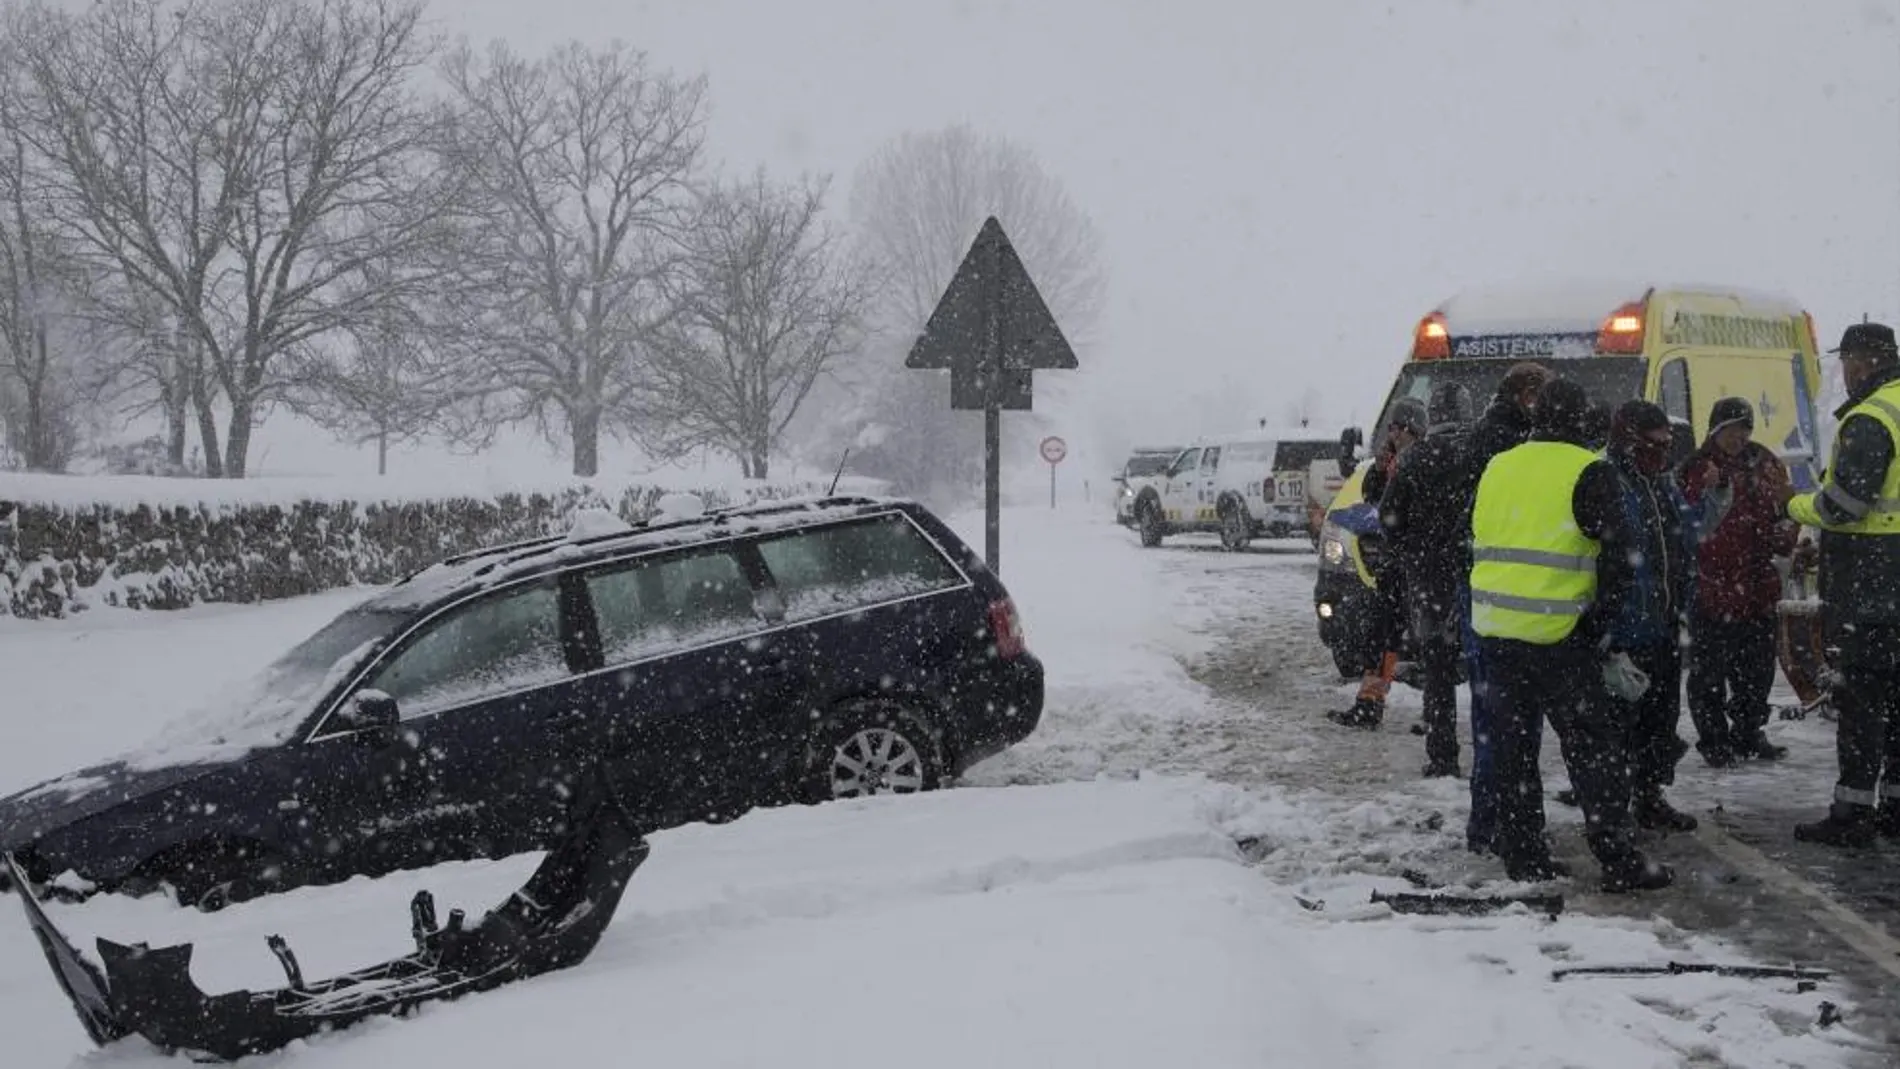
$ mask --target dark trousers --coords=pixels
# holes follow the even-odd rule
[[[1873,806],[1877,798],[1900,800],[1900,624],[1843,624],[1830,629],[1830,644],[1838,650],[1836,665],[1839,677],[1833,693],[1837,714],[1837,755],[1839,770],[1835,800],[1852,804]]]
[[[1625,748],[1625,731],[1614,703],[1603,684],[1601,660],[1594,649],[1578,645],[1541,646],[1510,640],[1479,638],[1479,651],[1489,684],[1492,758],[1497,818],[1493,847],[1510,871],[1535,866],[1548,859],[1542,779],[1538,766],[1538,724],[1546,718],[1556,732],[1585,823],[1589,847],[1606,870],[1625,871],[1636,862],[1629,768]]]
[[[1724,621],[1698,615],[1692,622],[1688,686],[1690,713],[1698,735],[1698,746],[1706,755],[1731,754],[1748,743],[1764,728],[1769,718],[1769,696],[1776,670],[1775,619]]]
[[[1456,690],[1464,627],[1462,615],[1463,594],[1433,594],[1422,584],[1411,582],[1407,587],[1414,595],[1411,615],[1423,677],[1423,721],[1427,759],[1434,765],[1455,766],[1460,758],[1457,725]]]
[[[1467,590],[1462,630],[1466,672],[1470,695],[1470,724],[1472,739],[1471,810],[1467,826],[1467,847],[1475,851],[1492,851],[1497,827],[1497,774],[1493,750],[1494,726],[1492,711],[1492,690],[1478,639],[1471,627],[1469,595]],[[1540,756],[1543,724],[1539,713],[1530,728],[1531,763],[1534,768]]]
[[[1670,641],[1628,651],[1633,663],[1650,679],[1650,686],[1635,703],[1622,703],[1632,789],[1636,798],[1657,794],[1674,781],[1676,765],[1689,748],[1677,732],[1682,708],[1682,649],[1675,641]]]

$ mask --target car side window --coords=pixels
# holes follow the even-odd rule
[[[625,664],[685,649],[730,640],[761,629],[765,624],[756,608],[753,590],[733,552],[723,549],[686,555],[644,559],[586,576],[585,582],[599,628],[605,665]]]
[[[1201,469],[1204,474],[1212,475],[1218,470],[1222,450],[1218,447],[1206,449],[1201,460]]]
[[[905,517],[895,514],[844,524],[801,531],[763,541],[758,548],[784,602],[787,622],[797,622],[960,586],[965,580],[946,558]]]
[[[430,624],[372,676],[366,686],[394,696],[404,719],[411,719],[509,692],[557,682],[571,675],[560,640],[560,608],[557,582],[549,580],[498,595],[482,597],[454,608]]]
[[[1200,461],[1202,451],[1197,449],[1187,451],[1178,461],[1174,469],[1179,473],[1191,473],[1195,471]]]

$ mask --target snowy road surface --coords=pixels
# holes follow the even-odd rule
[[[1234,556],[1185,538],[1146,552],[1098,511],[1019,510],[1006,517],[1003,570],[1050,675],[1050,704],[1036,737],[974,770],[968,786],[928,796],[755,812],[731,824],[662,832],[595,955],[576,969],[300,1045],[266,1063],[307,1066],[449,1063],[463,1069],[656,1062],[674,1066],[828,1065],[857,1060],[908,1065],[1626,1067],[1879,1065],[1870,1049],[1885,1009],[1840,981],[1797,992],[1789,982],[1698,977],[1552,981],[1550,969],[1568,964],[1775,959],[1779,944],[1761,933],[1795,925],[1768,891],[1750,892],[1726,920],[1693,906],[1723,893],[1698,886],[1613,904],[1589,893],[1586,861],[1564,917],[1402,918],[1368,902],[1369,891],[1410,889],[1398,872],[1414,867],[1448,884],[1498,885],[1496,866],[1462,854],[1463,785],[1417,779],[1416,695],[1401,688],[1384,732],[1342,733],[1319,715],[1346,695],[1310,633],[1311,552],[1294,543]],[[125,748],[204,692],[250,669],[360,595],[347,592],[285,603],[0,626],[0,674],[8,689],[0,794]],[[426,885],[447,908],[485,909],[524,877],[534,857],[296,891],[204,916],[150,900],[103,899],[53,912],[74,935],[198,943],[196,977],[207,990],[282,982],[263,937],[281,932],[316,976],[405,952],[408,896]],[[18,916],[0,916],[0,1020],[11,1066],[172,1064],[136,1040],[93,1055]],[[1825,724],[1778,725],[1797,753],[1789,768],[1721,778],[1686,764],[1680,793],[1703,811],[1722,801],[1741,811],[1766,788],[1787,806],[1823,796],[1830,771]],[[1575,854],[1575,815],[1551,804],[1563,851]],[[1844,1008],[1847,1025],[1815,1027],[1823,998]]]

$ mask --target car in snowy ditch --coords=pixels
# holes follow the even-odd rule
[[[545,848],[561,828],[575,778],[601,760],[648,829],[733,818],[752,807],[932,789],[1029,735],[1040,722],[1044,667],[1026,648],[1016,606],[996,575],[939,519],[912,501],[832,497],[716,511],[632,527],[620,522],[454,556],[371,596],[301,642],[238,693],[178,722],[133,755],[31,788],[0,802],[0,850],[15,853],[34,883],[71,894],[168,892],[205,910],[276,889]]]

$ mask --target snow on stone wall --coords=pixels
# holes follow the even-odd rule
[[[604,479],[575,479],[553,486],[402,484],[356,480],[213,480],[134,477],[86,478],[0,474],[0,614],[26,618],[61,617],[95,606],[169,610],[207,602],[250,602],[303,595],[351,585],[387,583],[449,555],[480,547],[564,532],[585,509],[607,509],[634,523],[655,513],[662,498],[686,487]],[[824,493],[825,485],[747,482],[690,489],[713,507]],[[866,491],[854,482],[841,491]]]

